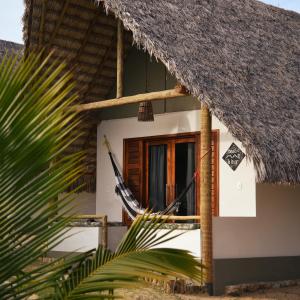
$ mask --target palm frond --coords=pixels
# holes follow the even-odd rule
[[[66,217],[66,212],[72,199],[69,195],[57,202],[58,194],[64,192],[82,173],[81,165],[83,153],[64,156],[64,151],[79,135],[76,128],[80,121],[74,110],[67,109],[76,99],[72,78],[63,65],[56,63],[49,64],[49,57],[42,61],[42,54],[37,55],[31,54],[25,59],[6,56],[0,64],[0,299],[24,299],[33,293],[48,290],[50,299],[111,299],[118,298],[111,292],[118,288],[132,288],[145,286],[145,278],[164,280],[175,277],[201,281],[202,265],[188,252],[183,250],[156,248],[160,244],[174,238],[172,229],[164,234],[158,234],[164,222],[160,217],[150,220],[148,215],[142,216],[135,221],[114,253],[100,246],[97,250],[59,260],[28,271],[28,267],[64,239],[71,216]]]
[[[70,203],[71,198],[67,197],[59,202],[54,201],[60,193],[66,190],[82,173],[81,161],[83,157],[82,153],[62,157],[62,152],[74,139],[77,134],[76,129],[79,119],[75,113],[67,109],[75,100],[74,86],[70,73],[66,72],[64,65],[56,63],[50,64],[49,57],[42,61],[40,55],[32,55],[25,59],[17,56],[11,57],[6,56],[0,64],[0,299],[21,299],[35,290],[48,288],[49,283],[40,280],[46,276],[43,272],[32,272],[24,270],[47,252],[51,246],[61,241],[69,220],[60,212]],[[54,264],[43,267],[51,273],[50,269],[57,270]]]
[[[188,251],[176,249],[154,248],[153,247],[170,239],[174,238],[173,229],[162,235],[158,235],[159,230],[165,222],[159,217],[150,220],[149,214],[136,219],[130,229],[121,242],[115,253],[112,253],[108,250],[100,247],[92,257],[88,257],[81,265],[73,269],[66,279],[65,277],[57,281],[56,294],[56,299],[93,299],[95,293],[101,293],[97,295],[98,299],[107,299],[108,291],[120,288],[133,288],[144,286],[146,277],[163,281],[173,278],[183,278],[200,282],[202,279],[202,265]]]

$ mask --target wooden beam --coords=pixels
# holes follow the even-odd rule
[[[100,109],[129,104],[137,103],[145,101],[152,101],[159,100],[168,99],[186,96],[187,94],[183,91],[176,89],[169,89],[171,90],[160,91],[141,94],[106,100],[91,103],[76,105],[71,109],[81,112],[82,111],[86,111]]]
[[[200,198],[201,236],[201,256],[202,262],[206,268],[204,271],[204,282],[206,286],[208,294],[213,295],[213,260],[212,237],[212,214],[211,191],[211,125],[211,115],[208,108],[205,104],[202,104],[200,114],[200,129],[201,127],[200,136],[201,139],[200,144],[200,152],[202,158],[200,162]]]
[[[119,18],[118,22],[117,35],[117,81],[116,94],[116,98],[120,98],[123,97],[123,84],[124,64],[124,40],[123,36],[124,32],[122,22]]]
[[[106,215],[103,219],[102,217],[102,222],[101,239],[101,244],[103,248],[107,249],[108,245],[108,224],[107,217]]]

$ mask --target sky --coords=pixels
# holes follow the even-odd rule
[[[0,0],[0,39],[12,41],[19,43],[23,43],[22,36],[22,18],[24,7],[23,0],[11,0],[7,1],[3,0]],[[300,0],[263,0],[261,1],[272,5],[291,10],[294,10],[300,13]]]

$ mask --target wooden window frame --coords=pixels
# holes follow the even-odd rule
[[[142,201],[143,207],[147,207],[148,197],[149,193],[148,188],[148,173],[149,165],[148,167],[149,160],[147,159],[148,155],[148,149],[149,145],[162,144],[170,144],[170,141],[174,140],[178,140],[178,143],[191,142],[195,142],[196,149],[195,153],[196,157],[197,169],[200,170],[200,132],[191,132],[172,134],[141,137],[123,139],[123,173],[125,181],[127,181],[128,177],[126,165],[126,159],[127,155],[126,150],[126,145],[128,141],[133,142],[139,142],[142,149],[140,149],[140,160],[142,163],[140,176],[142,176],[143,180],[141,189]],[[217,168],[212,170],[212,174],[216,176],[214,184],[214,188],[212,191],[212,197],[214,197],[214,216],[219,216],[219,130],[212,130],[212,141],[213,149],[216,153],[212,156],[214,160],[212,164],[212,168]],[[200,212],[200,204],[198,200],[200,196],[200,179],[198,178],[196,189],[196,211],[198,215]],[[174,198],[175,191],[171,187],[171,194],[167,189],[167,204]],[[123,210],[123,221],[127,224],[129,223],[125,213]],[[168,154],[168,156],[172,155],[175,156],[175,149],[171,149]],[[172,169],[167,176],[175,176],[175,170]],[[175,178],[168,178],[168,182],[173,182]],[[177,142],[173,143],[173,147],[175,146]],[[175,158],[167,157],[167,159],[173,159]]]

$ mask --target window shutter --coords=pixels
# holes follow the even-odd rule
[[[142,140],[124,140],[124,178],[125,182],[128,186],[137,200],[141,203],[144,208],[146,203],[142,203],[143,199],[143,183],[144,177],[143,170],[144,162],[143,155],[144,149]],[[128,214],[124,214],[124,222],[127,224],[131,223],[127,215]]]

